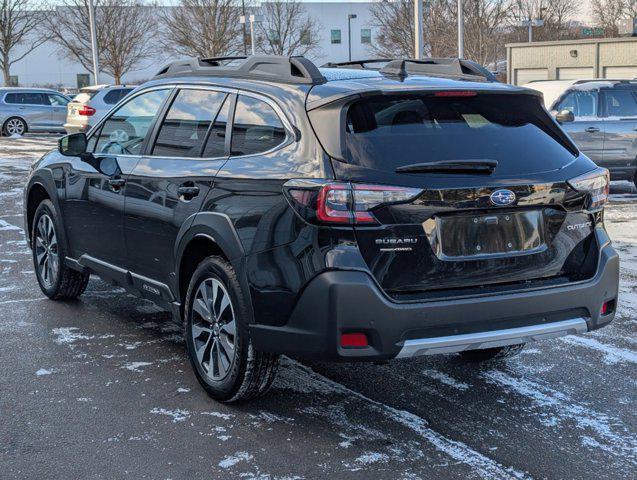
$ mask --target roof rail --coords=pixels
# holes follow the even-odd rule
[[[493,82],[498,82],[495,76],[487,69],[474,61],[456,58],[427,58],[422,60],[410,59],[397,59],[389,61],[380,71],[382,74],[394,76],[405,77],[411,75],[425,75],[451,77],[462,79]]]
[[[367,64],[389,63],[392,59],[386,58],[372,58],[368,59],[357,60],[342,62],[329,62],[321,66],[323,68],[342,68],[361,69],[376,70],[380,70],[381,66],[375,67],[371,67]]]
[[[304,84],[314,85],[326,82],[325,78],[311,61],[301,56],[254,55],[256,56],[232,56],[208,58],[191,58],[169,63],[157,73],[155,77],[168,77],[185,75],[228,77],[271,81],[283,83]]]

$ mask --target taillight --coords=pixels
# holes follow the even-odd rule
[[[325,183],[301,180],[290,180],[284,186],[294,208],[303,218],[312,223],[343,225],[353,224],[368,225],[374,225],[379,223],[371,211],[383,205],[406,202],[418,196],[422,191],[421,189],[378,185],[354,184],[339,182],[331,182]]]
[[[87,105],[83,105],[78,111],[77,113],[80,115],[85,116],[91,116],[95,114],[96,113],[96,109]]]
[[[570,180],[568,182],[571,187],[580,192],[588,194],[586,206],[586,210],[591,211],[601,210],[608,200],[610,185],[610,180],[609,171],[603,167]]]

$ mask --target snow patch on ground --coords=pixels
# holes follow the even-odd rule
[[[534,402],[528,408],[531,413],[537,411],[538,407],[549,411],[539,411],[543,417],[541,421],[548,426],[555,426],[563,424],[574,424],[581,430],[596,437],[595,441],[599,442],[599,448],[610,454],[626,459],[632,459],[632,463],[637,464],[637,438],[619,419],[611,417],[607,414],[592,410],[590,406],[579,404],[572,398],[563,393],[529,380],[515,378],[501,371],[493,370],[482,373],[482,376],[487,382],[509,388],[516,393]]]
[[[471,386],[468,384],[457,380],[450,376],[445,373],[432,369],[424,369],[422,374],[429,378],[436,380],[443,384],[451,387],[458,390],[463,391],[468,390]]]
[[[4,220],[0,219],[0,231],[17,231],[23,233],[23,229],[15,225],[9,223]]]
[[[369,452],[371,453],[366,453],[356,458],[355,461],[357,463],[366,465],[373,464],[381,462],[386,463],[389,459],[388,455],[382,453],[374,452]]]
[[[175,423],[184,421],[192,415],[188,411],[179,409],[170,410],[162,408],[156,407],[149,411],[152,414],[156,414],[168,416],[172,418],[172,422]]]
[[[96,337],[87,335],[86,335],[79,332],[79,328],[75,327],[62,327],[58,328],[53,328],[52,333],[58,337],[55,340],[55,342],[60,345],[71,345],[80,340],[90,340]]]
[[[577,345],[592,349],[602,353],[604,357],[604,362],[609,365],[612,365],[620,363],[637,363],[637,352],[617,347],[603,343],[591,337],[569,336],[561,338],[562,341],[570,344]]]
[[[231,467],[241,462],[247,462],[253,459],[253,456],[247,452],[243,451],[239,451],[230,456],[226,457],[218,463],[219,467],[226,469]]]
[[[510,467],[506,467],[461,442],[446,437],[430,428],[426,420],[410,412],[398,409],[374,400],[329,379],[317,373],[305,366],[291,360],[281,362],[293,371],[291,375],[285,375],[284,381],[284,388],[298,388],[305,393],[308,389],[312,391],[319,391],[328,395],[340,393],[351,399],[355,398],[363,401],[370,410],[378,412],[387,419],[402,425],[412,431],[423,440],[431,444],[438,450],[456,461],[468,466],[481,478],[509,479],[510,478],[521,479],[530,478],[527,474]],[[302,373],[306,374],[304,379]]]
[[[128,362],[122,365],[120,368],[135,372],[142,373],[143,371],[142,367],[144,367],[152,365],[152,362],[141,362],[137,361],[139,362]]]
[[[42,368],[35,372],[36,377],[37,376],[40,376],[51,375],[53,372],[49,370]]]
[[[233,418],[235,416],[232,414],[226,414],[219,412],[201,412],[201,415],[213,416],[214,417],[220,418],[225,420],[229,420]]]

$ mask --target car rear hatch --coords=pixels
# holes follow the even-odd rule
[[[89,117],[95,113],[95,109],[86,104],[100,91],[95,89],[84,89],[67,104],[67,124],[83,126],[87,125],[89,122]]]
[[[541,98],[529,93],[456,89],[396,94],[375,94],[341,100],[309,111],[310,119],[334,166],[337,189],[350,184],[353,215],[351,219],[361,255],[380,286],[394,299],[407,301],[538,287],[586,279],[594,274],[597,262],[594,228],[607,194],[607,173],[582,156],[541,106]],[[338,199],[327,192],[322,197],[329,198]]]

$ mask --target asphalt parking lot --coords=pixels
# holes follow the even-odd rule
[[[198,478],[287,479],[350,478],[359,479],[504,478],[637,478],[637,190],[627,182],[613,184],[611,204],[606,213],[607,227],[622,257],[619,311],[614,324],[595,333],[529,345],[521,355],[498,366],[465,365],[454,355],[422,358],[379,365],[304,364],[284,358],[271,394],[250,404],[226,405],[211,401],[199,387],[189,367],[179,327],[161,310],[95,278],[79,301],[62,303],[45,300],[37,285],[22,227],[22,187],[31,162],[54,145],[54,137],[30,136],[21,139],[0,138],[0,444],[0,477],[4,479],[102,479],[137,478],[166,479]]]

